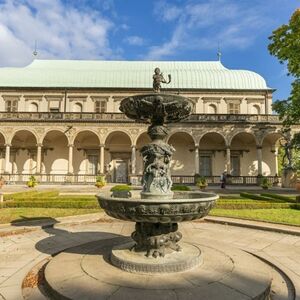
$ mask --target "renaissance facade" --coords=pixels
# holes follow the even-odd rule
[[[0,174],[10,182],[22,182],[27,180],[30,175],[37,175],[40,182],[94,182],[96,174],[105,174],[109,182],[138,182],[142,174],[143,162],[139,151],[149,140],[146,131],[147,125],[133,122],[120,112],[119,105],[122,98],[135,94],[149,93],[152,89],[152,75],[155,67],[160,67],[164,74],[172,74],[172,81],[162,92],[181,94],[188,97],[194,113],[186,120],[169,126],[170,130],[168,141],[176,150],[172,160],[171,169],[174,182],[193,183],[195,174],[207,177],[210,182],[218,182],[221,173],[225,170],[233,176],[233,183],[256,183],[257,175],[261,175],[274,177],[278,172],[277,154],[281,123],[276,115],[272,115],[271,105],[273,91],[261,76],[253,72],[227,69],[219,62],[166,62],[128,61],[90,61],[37,60],[23,68],[0,68]]]

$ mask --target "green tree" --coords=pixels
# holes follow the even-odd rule
[[[273,108],[279,115],[282,120],[285,127],[288,127],[293,124],[300,122],[300,9],[297,9],[291,17],[288,24],[285,24],[276,29],[269,38],[271,42],[268,47],[270,53],[278,58],[281,63],[286,63],[288,71],[288,75],[294,76],[294,81],[292,82],[291,93],[287,100],[278,100],[273,104]]]

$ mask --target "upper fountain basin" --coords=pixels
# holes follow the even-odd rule
[[[100,205],[108,215],[118,219],[139,222],[162,223],[173,223],[192,220],[202,218],[206,216],[214,205],[216,200],[219,198],[218,195],[212,193],[196,192],[190,192],[178,193],[174,192],[174,198],[170,199],[164,199],[160,200],[154,199],[142,199],[138,197],[128,198],[117,198],[102,194],[101,193],[97,195],[98,201]]]
[[[177,122],[188,117],[191,113],[192,109],[191,105],[187,98],[179,95],[159,93],[155,93],[151,94],[135,95],[122,99],[120,106],[120,110],[129,118],[140,121],[148,123],[154,123],[159,124]]]

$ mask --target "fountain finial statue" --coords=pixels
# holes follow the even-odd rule
[[[169,84],[171,81],[171,76],[172,75],[168,74],[168,82],[163,76],[163,72],[162,74],[160,70],[157,66],[154,71],[153,80],[153,90],[157,93],[159,93],[161,88],[161,83],[164,83]]]

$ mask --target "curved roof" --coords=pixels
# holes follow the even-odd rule
[[[152,76],[155,67],[160,67],[165,77],[171,73],[172,79],[170,84],[164,87],[179,89],[222,89],[255,90],[262,90],[269,89],[263,77],[256,73],[250,71],[240,70],[231,70],[224,67],[219,61],[206,62],[198,61],[92,61],[70,60],[35,60],[29,65],[22,68],[0,68],[0,87],[14,87],[63,88],[152,88]]]

